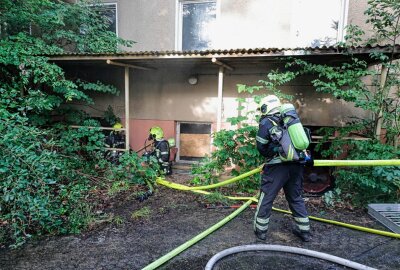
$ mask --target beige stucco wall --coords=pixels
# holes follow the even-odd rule
[[[173,121],[188,121],[213,123],[217,122],[218,90],[218,68],[196,69],[183,68],[178,66],[170,66],[154,71],[130,70],[130,119]],[[305,125],[320,126],[342,126],[351,116],[368,117],[368,115],[339,100],[334,98],[327,94],[317,93],[310,84],[311,78],[295,79],[288,85],[281,88],[283,93],[294,95],[293,101]],[[95,103],[92,107],[82,106],[86,111],[95,116],[102,116],[108,105],[112,106],[115,112],[119,117],[124,118],[124,78],[123,67],[114,67],[87,69],[81,67],[76,75],[83,76],[88,80],[96,80],[100,79],[104,82],[114,84],[120,91],[120,96],[113,96],[106,94],[94,94]],[[224,77],[223,100],[223,121],[230,117],[238,116],[237,106],[239,105],[236,99],[239,95],[237,91],[237,84],[259,85],[258,81],[265,78],[265,74],[271,70],[267,68],[263,71],[247,69],[237,69],[233,72],[228,72]],[[199,82],[195,85],[187,84],[187,78],[192,74],[198,74]],[[247,106],[248,110],[252,110],[256,107],[254,103]],[[68,73],[73,75],[75,68],[69,68]],[[250,95],[242,94],[239,96],[251,99]]]
[[[290,84],[279,88],[282,92],[293,96],[293,100],[289,102],[294,104],[304,124],[312,126],[343,126],[347,120],[348,122],[350,116],[367,117],[368,115],[360,110],[354,108],[353,104],[348,104],[327,94],[321,93],[317,93],[310,83],[311,78],[300,78],[292,81]],[[227,77],[225,81],[224,96],[224,117],[226,118],[236,116],[240,113],[236,110],[239,101],[235,100],[238,94],[236,84],[259,85],[258,81],[261,79],[265,79],[265,76],[259,75],[252,75],[248,76],[235,76]],[[249,110],[254,110],[255,106],[254,103],[249,105]],[[245,109],[242,113],[243,115],[246,111]]]
[[[172,50],[175,46],[175,22],[176,4],[174,0],[103,0],[104,3],[117,3],[118,19],[118,35],[123,38],[128,40],[132,40],[137,43],[132,48],[126,48],[126,50],[142,51],[163,50]]]
[[[131,117],[142,119],[150,119],[154,118],[158,119],[167,120],[171,119],[179,121],[202,121],[211,122],[216,121],[216,113],[217,105],[216,101],[217,93],[217,82],[216,69],[207,71],[210,75],[200,75],[199,80],[197,85],[190,85],[186,80],[192,72],[179,68],[169,68],[154,72],[141,71],[135,72],[131,81],[132,85],[131,92],[131,105],[133,109]]]
[[[368,4],[367,0],[349,0],[349,5],[348,20],[348,24],[352,24],[361,26],[365,26],[365,23],[366,17],[363,12],[367,9],[368,5]]]
[[[335,31],[331,29],[332,20],[324,15],[323,9],[327,12],[332,9],[339,10],[341,2],[315,0],[219,0],[217,6],[217,20],[209,30],[213,38],[213,48],[221,49],[230,48],[283,47],[301,47],[310,46],[312,40],[325,40],[336,35]],[[118,33],[120,37],[138,42],[132,48],[126,49],[136,51],[167,50],[178,50],[177,39],[179,25],[178,14],[179,0],[102,0],[106,3],[117,3],[118,15]],[[348,3],[348,23],[356,23],[365,28],[363,11],[366,7],[367,0],[342,0]],[[326,25],[321,31],[317,28],[322,24]]]
[[[366,24],[367,17],[364,13],[364,11],[368,8],[368,4],[367,0],[349,0],[348,23],[347,21],[348,24],[357,25],[363,30],[364,30],[365,34],[364,39],[369,39],[372,35],[372,29],[369,24]]]

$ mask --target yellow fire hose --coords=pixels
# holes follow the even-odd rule
[[[232,200],[246,200],[247,202],[231,214],[219,222],[208,229],[165,255],[142,269],[148,270],[157,268],[186,249],[199,241],[222,226],[235,217],[246,208],[250,205],[251,202],[259,202],[255,197],[241,197],[223,196]],[[211,193],[203,190],[222,186],[236,182],[256,173],[260,173],[263,167],[260,167],[243,174],[225,181],[210,185],[194,187],[190,187],[183,185],[167,181],[162,178],[157,178],[156,183],[175,189],[187,191],[189,190],[196,193],[203,194],[209,194]],[[314,160],[314,166],[400,166],[400,160]],[[400,239],[400,234],[384,231],[369,228],[336,221],[332,220],[309,216],[310,219],[361,231]],[[282,213],[291,214],[290,211],[274,208],[271,209]]]
[[[314,162],[313,166],[400,166],[400,159],[394,159],[390,160],[314,160]]]
[[[167,181],[162,178],[157,178],[157,183],[174,189],[180,190],[187,191],[189,187],[184,185]],[[251,200],[254,202],[258,202],[258,200],[256,198],[252,197],[241,197],[223,196],[225,197],[232,200]],[[206,195],[211,193],[203,190],[191,190],[192,192],[200,194],[204,194]]]
[[[193,245],[207,236],[221,227],[234,218],[244,210],[251,204],[252,200],[249,200],[239,208],[229,215],[211,227],[196,236],[178,247],[168,253],[155,261],[148,265],[144,268],[141,270],[151,270],[155,269],[163,264],[183,251]]]
[[[313,166],[317,167],[326,166],[400,166],[400,160],[394,160],[314,160]],[[236,182],[254,174],[258,173],[262,171],[262,166],[245,173],[227,180],[214,184],[202,186],[192,187],[184,186],[180,185],[180,187],[176,186],[176,189],[183,190],[203,190],[215,188],[227,185]],[[172,182],[168,182],[171,188],[175,188],[175,183]]]
[[[192,190],[190,191],[197,190],[202,190],[215,188],[227,185],[236,182],[254,174],[261,172],[262,168],[262,166],[243,174],[221,182],[215,184],[207,185],[203,186],[191,187],[186,186],[177,184],[163,180],[164,181],[168,183],[169,183],[169,187],[181,190]],[[157,182],[159,178],[158,177]]]
[[[369,228],[341,222],[336,221],[312,216],[309,216],[309,219],[331,224],[348,228],[365,232],[377,234],[379,235],[391,237],[400,239],[400,234],[379,230]],[[187,186],[175,183],[171,186],[171,182],[166,181],[158,177],[157,183],[168,187],[180,190],[186,190]],[[241,197],[223,196],[232,200],[251,200],[255,202],[259,202],[256,198],[252,197]],[[275,211],[288,214],[291,214],[291,212],[286,210],[275,208],[271,208]],[[199,190],[193,190],[193,192],[203,194],[210,194],[210,192]]]

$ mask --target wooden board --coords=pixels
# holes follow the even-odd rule
[[[210,149],[211,139],[210,134],[180,134],[180,156],[195,157],[203,157],[210,154]]]

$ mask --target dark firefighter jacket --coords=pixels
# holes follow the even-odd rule
[[[164,164],[169,162],[170,149],[168,141],[167,141],[163,139],[161,140],[155,140],[154,143],[155,151],[155,155],[160,164]]]
[[[277,123],[280,121],[279,117],[274,115],[265,115],[260,120],[258,132],[256,138],[257,148],[260,153],[266,158],[266,164],[274,164],[282,162],[279,156],[279,149],[280,145],[278,141],[274,140],[271,136],[271,132],[272,134],[277,125],[274,125],[274,122]]]

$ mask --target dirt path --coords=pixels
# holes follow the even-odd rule
[[[105,225],[93,231],[74,236],[51,237],[31,242],[18,250],[0,249],[0,269],[141,269],[216,223],[235,210],[231,209],[207,209],[200,201],[199,195],[159,187],[157,193],[141,203],[134,199],[120,200],[110,211],[122,218],[122,224],[113,223]],[[327,253],[348,259],[380,269],[400,269],[400,240],[361,232],[317,222],[312,222],[313,238],[311,243],[303,243],[290,233],[291,217],[274,211],[266,243],[300,247]],[[209,259],[220,251],[234,246],[257,243],[252,232],[252,220],[255,209],[246,209],[243,213],[223,227],[179,255],[161,267],[161,269],[203,269]],[[299,256],[271,253],[250,253],[230,258],[221,264],[221,269],[266,269],[267,265],[274,269],[290,268],[295,269],[344,269],[335,265]],[[309,208],[313,215],[321,215],[325,218],[332,217],[367,224],[376,228],[383,229],[365,214],[331,212],[323,213],[309,203]],[[144,206],[152,213],[148,218],[132,219],[132,213]]]

